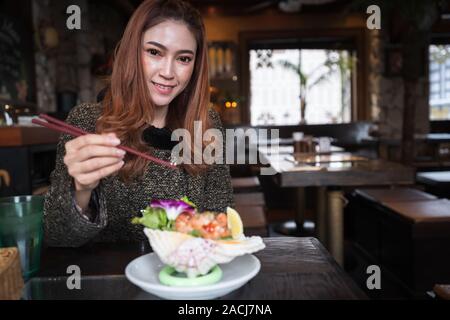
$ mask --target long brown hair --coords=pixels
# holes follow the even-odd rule
[[[129,21],[124,33],[115,50],[113,69],[103,103],[103,110],[96,127],[97,132],[115,132],[123,144],[143,152],[152,152],[152,148],[145,143],[142,138],[143,131],[150,125],[146,122],[153,118],[155,107],[150,97],[141,59],[142,53],[142,38],[147,29],[167,20],[173,20],[185,23],[196,39],[197,47],[194,69],[189,83],[183,91],[170,103],[166,120],[166,124],[170,129],[183,128],[189,131],[194,142],[194,121],[202,121],[202,133],[211,126],[208,115],[209,97],[209,82],[207,60],[207,46],[204,26],[200,13],[188,3],[180,0],[145,0],[136,10]],[[127,181],[142,176],[148,164],[146,160],[127,154],[125,164],[119,172],[119,176],[122,181]],[[206,165],[193,165],[182,165],[191,174],[199,174],[207,169]],[[192,154],[195,147],[193,141],[189,149]]]

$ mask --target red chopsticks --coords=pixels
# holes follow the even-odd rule
[[[36,119],[32,119],[32,123],[34,123],[48,128],[59,132],[68,134],[77,137],[88,134],[90,133],[81,129],[54,118],[45,114],[40,114],[39,117],[46,120],[47,122]],[[179,169],[176,165],[166,161],[159,159],[125,146],[117,146],[117,148],[121,149],[127,152],[162,165],[168,167],[172,169]]]

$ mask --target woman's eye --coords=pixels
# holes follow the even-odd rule
[[[159,51],[155,49],[148,49],[147,52],[151,55],[158,55],[159,53]]]
[[[185,57],[180,57],[179,60],[184,63],[188,63],[192,61],[192,58],[187,56],[183,56]]]

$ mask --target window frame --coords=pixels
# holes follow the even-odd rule
[[[426,70],[426,77],[429,84],[430,82],[430,61],[429,46],[434,45],[450,45],[450,25],[446,25],[445,27],[437,28],[438,30],[437,32],[433,32],[430,37],[430,40],[426,49],[426,62],[425,66]],[[438,127],[440,128],[444,126],[450,127],[450,119],[443,120],[441,119],[435,120],[437,119],[431,120],[431,107],[429,103],[431,94],[430,84],[427,88],[428,96],[428,117],[430,133],[436,132],[432,127]],[[440,133],[440,129],[436,131]]]
[[[345,39],[351,41],[353,45],[351,49],[356,52],[357,60],[357,66],[355,74],[352,77],[356,76],[356,81],[352,81],[351,122],[369,120],[370,114],[367,109],[367,88],[366,84],[367,64],[366,59],[365,30],[360,28],[350,28],[346,29],[319,29],[309,30],[305,29],[299,30],[259,31],[248,31],[239,33],[240,71],[240,96],[249,98],[242,100],[240,109],[241,115],[241,122],[250,126],[251,120],[249,99],[251,99],[250,84],[249,55],[249,50],[254,49],[253,43],[257,42],[272,41],[275,39],[287,40],[292,39],[299,39],[297,43],[293,43],[292,48],[299,49],[313,48],[312,46],[308,46],[310,39],[318,39],[317,44],[324,43],[326,39]],[[304,43],[301,39],[308,39]],[[314,48],[321,48],[316,45]],[[285,49],[290,47],[283,46]]]

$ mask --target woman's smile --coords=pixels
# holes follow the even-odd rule
[[[175,85],[163,85],[159,83],[152,81],[152,83],[157,92],[162,95],[170,95],[173,91],[173,89],[177,86]]]

